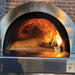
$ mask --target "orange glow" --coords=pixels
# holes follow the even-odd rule
[[[35,19],[31,19],[24,21],[20,26],[18,30],[17,28],[18,32],[17,30],[18,38],[19,40],[14,42],[11,47],[10,50],[11,51],[15,51],[20,53],[22,54],[17,56],[24,56],[22,55],[26,56],[41,57],[62,57],[61,54],[62,56],[60,49],[61,51],[60,47],[62,46],[64,49],[64,43],[58,31],[53,23],[46,19],[36,18]]]
[[[58,45],[58,46],[61,45],[62,41],[62,40],[59,35],[59,33],[56,37]]]
[[[58,46],[61,45],[62,41],[61,37],[57,30],[53,24],[53,22],[52,24],[49,20],[45,19],[35,18],[37,19],[31,19],[27,20],[23,23],[19,29],[18,33],[18,37],[21,38],[25,39],[29,37],[33,34],[33,30],[36,26],[37,27],[41,30],[42,30],[44,35],[44,39],[43,42],[47,43],[51,42],[54,43],[54,42],[58,44]],[[23,33],[23,31],[24,31],[24,32]]]

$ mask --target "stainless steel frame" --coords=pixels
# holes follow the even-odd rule
[[[27,57],[0,57],[0,64],[1,64],[0,68],[1,66],[0,71],[5,73],[9,72],[10,73],[47,73],[62,74],[75,74],[74,72],[71,73],[70,71],[70,73],[66,71],[67,60],[71,60],[69,59],[74,60],[74,58],[61,58],[63,59],[59,58],[37,58],[31,57],[33,58]]]
[[[0,62],[1,72],[29,72],[32,73],[30,72],[42,73],[40,72],[45,73],[69,73],[67,72],[66,71],[66,61],[70,59],[75,59],[75,39],[74,40],[75,36],[75,27],[72,21],[67,14],[66,14],[60,9],[54,6],[47,3],[39,2],[30,2],[32,3],[27,3],[19,6],[10,11],[2,20],[0,24],[0,34],[1,38],[0,36],[1,43],[0,56],[1,56],[0,58]],[[20,16],[29,12],[38,12],[36,11],[41,12],[47,13],[57,18],[64,26],[68,34],[70,42],[70,47],[71,53],[70,58],[40,58],[34,57],[36,58],[32,57],[33,58],[29,57],[31,58],[25,57],[7,57],[3,56],[3,46],[5,35],[11,23]],[[74,58],[72,58],[73,56]]]
[[[68,34],[70,42],[70,47],[71,53],[75,53],[75,51],[73,50],[75,47],[75,38],[74,40],[75,36],[74,37],[75,32],[74,34],[75,29],[74,31],[75,27],[72,21],[67,14],[66,14],[60,9],[54,6],[47,3],[39,2],[30,2],[32,3],[27,3],[19,6],[10,11],[2,20],[0,24],[1,28],[0,26],[1,34],[1,52],[3,50],[3,46],[5,35],[10,25],[15,19],[24,14],[31,12],[38,12],[36,11],[41,12],[47,13],[57,18],[64,26]]]

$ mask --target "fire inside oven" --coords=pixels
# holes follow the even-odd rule
[[[70,53],[70,51],[69,40],[68,35],[64,27],[60,21],[54,17],[46,13],[38,12],[30,12],[32,13],[28,13],[23,15],[18,18],[12,23],[8,29],[6,34],[5,37],[3,49],[4,51],[4,56],[17,56],[32,57],[69,57]]]

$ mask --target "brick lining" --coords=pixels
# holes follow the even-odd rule
[[[10,9],[14,8],[19,5],[25,3],[33,1],[40,1],[44,2],[44,1],[51,4],[55,5],[60,8],[68,14],[73,21],[75,25],[75,0],[0,0],[0,12],[1,10],[0,14],[0,21],[4,15],[8,12],[10,11],[8,10],[12,10]],[[6,3],[5,4],[5,2],[6,2]],[[4,7],[5,7],[5,8],[4,9]],[[3,9],[1,9],[1,8],[2,8]]]

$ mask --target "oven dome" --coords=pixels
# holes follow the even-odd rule
[[[31,3],[26,3],[19,6],[10,11],[2,20],[0,24],[1,25],[0,29],[1,33],[0,34],[1,34],[0,39],[1,37],[1,47],[0,51],[3,53],[0,53],[4,56],[26,56],[27,53],[27,56],[32,56],[34,55],[36,57],[69,57],[72,52],[74,52],[74,50],[73,50],[75,46],[74,41],[75,43],[74,34],[75,34],[74,31],[75,26],[74,25],[72,21],[67,14],[64,13],[61,9],[54,6],[50,4],[43,2],[29,2]],[[45,51],[46,50],[46,52],[42,53],[47,56],[43,56],[39,55],[39,53],[32,53],[34,54],[24,52],[23,45],[23,44],[20,44],[24,42],[24,41],[25,40],[29,40],[30,38],[32,39],[34,37],[38,37],[41,38],[37,40],[34,47],[38,45],[39,47],[44,48],[43,50]],[[49,53],[51,52],[47,52],[47,50],[51,50],[52,49],[57,51],[57,47],[60,53],[61,52],[59,55],[55,56],[48,56],[49,55],[53,55]],[[41,27],[42,25],[39,27],[38,23],[39,24],[44,24],[43,28],[44,27],[46,27],[46,24],[48,26],[45,31],[44,29],[41,29]],[[27,26],[26,27],[27,22],[30,24],[29,22],[32,22],[32,20],[34,24]],[[17,45],[16,47],[16,43],[20,43],[19,48]],[[32,42],[34,41],[30,40],[32,41],[30,45],[34,44]],[[24,47],[26,47],[25,44],[26,43],[24,43]],[[43,22],[39,22],[40,19],[40,21],[42,20]],[[33,20],[38,20],[34,22]],[[31,49],[28,45],[29,49],[27,50]],[[50,32],[51,29],[52,31],[52,34],[51,31]],[[39,34],[36,33],[38,32]],[[54,39],[54,44],[53,42]],[[49,29],[50,27],[50,29],[49,31]],[[60,39],[60,43],[59,41]],[[40,50],[39,48],[38,50]],[[35,25],[36,24],[38,25]],[[53,36],[50,36],[51,35]],[[28,44],[28,41],[27,42]],[[35,50],[36,52],[36,49]]]
[[[69,46],[69,39],[66,31],[64,27],[61,22],[54,17],[46,13],[40,12],[30,12],[32,13],[28,13],[21,16],[14,21],[9,28],[6,34],[5,41],[4,49],[5,51],[4,55],[13,56],[18,56],[33,57],[68,57],[70,53],[70,50],[68,46]],[[15,34],[10,34],[13,33]],[[67,41],[66,39],[67,37]]]

